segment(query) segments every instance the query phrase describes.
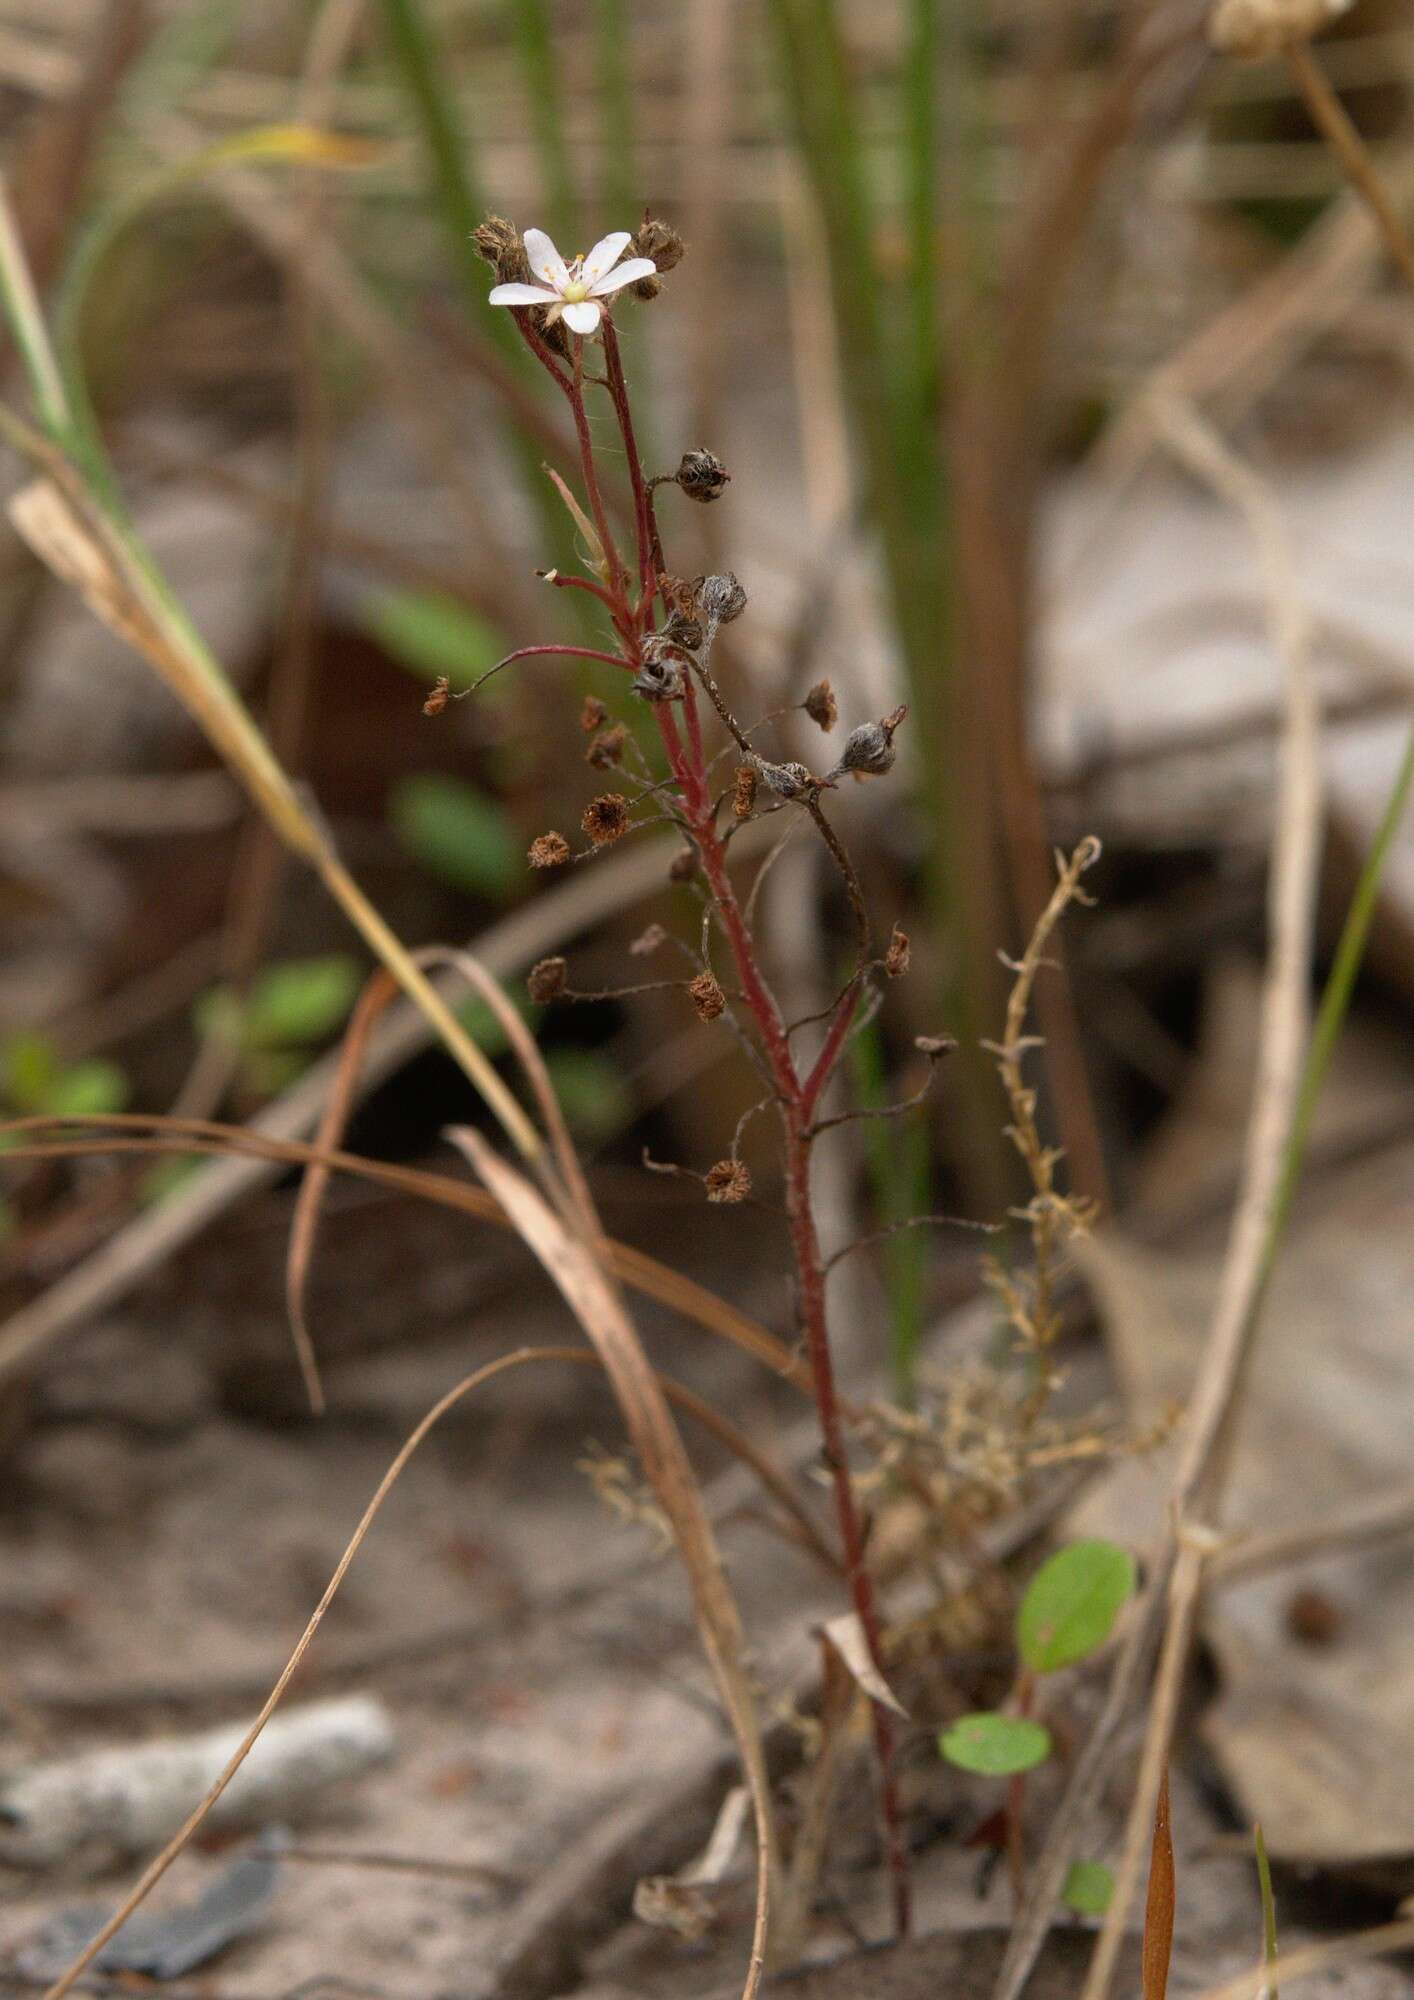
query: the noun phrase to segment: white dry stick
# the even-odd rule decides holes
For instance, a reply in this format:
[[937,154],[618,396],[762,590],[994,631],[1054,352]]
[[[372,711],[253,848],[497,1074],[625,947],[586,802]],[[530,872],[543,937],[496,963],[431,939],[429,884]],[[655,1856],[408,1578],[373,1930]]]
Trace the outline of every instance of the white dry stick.
[[1052,1919],[1076,1839],[1097,1798],[1112,1748],[1137,1692],[1160,1628],[1164,1641],[1122,1861],[1081,2000],[1102,2000],[1109,1989],[1125,1922],[1148,1845],[1212,1536],[1230,1421],[1244,1380],[1270,1260],[1271,1232],[1308,1041],[1309,977],[1322,824],[1318,705],[1310,667],[1310,628],[1279,510],[1268,490],[1189,403],[1166,397],[1155,411],[1156,427],[1178,457],[1242,514],[1257,546],[1272,644],[1286,674],[1282,751],[1268,896],[1271,941],[1262,1002],[1257,1068],[1240,1195],[1214,1310],[1186,1420],[1184,1448],[1171,1495],[1172,1524],[1150,1567],[1150,1581],[1111,1680],[1103,1711],[1074,1768],[1010,1941],[996,1989],[996,2000],[1018,2000]]
[[[13,1866],[43,1868],[90,1844],[129,1855],[165,1841],[183,1822],[216,1779],[247,1732],[243,1723],[196,1734],[98,1751],[24,1768],[0,1786],[0,1860]],[[208,1822],[214,1827],[248,1827],[290,1815],[312,1793],[384,1762],[393,1752],[393,1732],[386,1709],[373,1697],[357,1696],[309,1704],[271,1721],[214,1807]]]

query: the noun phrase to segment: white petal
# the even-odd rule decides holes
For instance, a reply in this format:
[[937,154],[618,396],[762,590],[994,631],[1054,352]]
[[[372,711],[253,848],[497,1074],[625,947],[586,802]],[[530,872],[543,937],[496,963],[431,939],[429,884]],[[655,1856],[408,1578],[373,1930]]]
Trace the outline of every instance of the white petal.
[[582,279],[591,288],[616,262],[632,239],[628,232],[615,232],[598,241],[583,260]]
[[562,310],[565,323],[577,334],[588,335],[596,331],[600,323],[601,313],[599,306],[590,300],[565,304]]
[[559,293],[569,281],[568,270],[553,242],[545,232],[535,229],[527,229],[523,239],[528,261],[533,275]]
[[644,258],[635,258],[618,265],[591,286],[594,296],[605,296],[625,285],[656,274],[656,266],[651,260]]
[[556,302],[558,294],[543,287],[516,282],[497,285],[489,295],[489,302],[496,305],[513,306],[525,306],[535,304],[548,304]]

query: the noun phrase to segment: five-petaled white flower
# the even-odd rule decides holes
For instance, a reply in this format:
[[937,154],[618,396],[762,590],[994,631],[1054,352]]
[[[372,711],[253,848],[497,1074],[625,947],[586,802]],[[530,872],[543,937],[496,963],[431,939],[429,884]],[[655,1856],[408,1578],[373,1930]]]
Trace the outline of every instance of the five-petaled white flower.
[[597,242],[590,252],[566,265],[549,236],[538,229],[527,229],[523,239],[529,265],[539,284],[511,283],[497,285],[490,294],[490,303],[509,306],[549,305],[550,324],[562,316],[573,333],[590,336],[598,329],[602,315],[598,300],[624,286],[655,274],[656,267],[650,259],[639,257],[620,264],[618,260],[631,241],[629,232],[616,232]]

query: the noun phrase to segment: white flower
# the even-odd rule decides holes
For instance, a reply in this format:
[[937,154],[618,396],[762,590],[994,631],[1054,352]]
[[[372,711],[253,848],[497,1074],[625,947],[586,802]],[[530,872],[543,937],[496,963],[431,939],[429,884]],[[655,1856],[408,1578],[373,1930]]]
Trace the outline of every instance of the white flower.
[[591,335],[600,327],[601,307],[596,301],[629,284],[655,274],[656,267],[650,259],[640,257],[618,262],[631,240],[629,232],[616,232],[600,240],[587,255],[577,257],[567,266],[547,233],[529,228],[523,238],[530,269],[540,284],[512,283],[497,285],[490,294],[491,304],[513,306],[548,305],[550,324],[562,316],[573,333]]

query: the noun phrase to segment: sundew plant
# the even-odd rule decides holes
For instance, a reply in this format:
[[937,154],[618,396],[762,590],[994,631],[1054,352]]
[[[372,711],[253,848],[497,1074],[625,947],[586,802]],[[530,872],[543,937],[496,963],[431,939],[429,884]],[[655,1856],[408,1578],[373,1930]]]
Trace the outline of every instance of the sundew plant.
[[[733,1029],[763,1080],[759,1109],[775,1115],[801,1337],[808,1359],[852,1609],[875,1674],[883,1669],[880,1622],[846,1450],[827,1319],[826,1268],[811,1198],[815,1142],[839,1118],[822,1114],[822,1101],[851,1035],[872,1012],[882,983],[908,970],[909,940],[896,926],[880,951],[852,861],[833,824],[834,799],[845,781],[884,777],[894,765],[903,710],[861,722],[846,735],[839,756],[822,772],[772,754],[764,725],[743,726],[712,673],[713,648],[721,628],[748,612],[747,591],[732,573],[686,579],[673,571],[658,518],[657,496],[668,485],[701,504],[718,499],[729,476],[710,449],[686,451],[674,475],[650,475],[641,458],[614,314],[624,298],[652,299],[683,253],[680,238],[666,223],[647,215],[637,233],[615,232],[567,263],[546,234],[492,216],[477,230],[476,245],[496,273],[491,302],[508,308],[528,349],[568,405],[578,445],[581,494],[565,493],[585,543],[585,575],[546,572],[552,586],[590,594],[602,611],[606,646],[526,645],[492,668],[548,653],[594,660],[623,673],[653,718],[667,776],[650,770],[632,735],[589,699],[590,764],[617,770],[616,786],[589,803],[582,828],[591,847],[604,847],[650,819],[669,821],[683,837],[670,874],[700,900],[702,917],[691,940],[660,942],[689,960],[676,984],[700,1020]],[[732,845],[758,819],[778,818],[785,837],[803,816],[828,851],[848,898],[855,930],[852,967],[832,1003],[818,1017],[789,1021],[772,988],[753,929],[752,899],[738,887]],[[872,1724],[897,1925],[909,1925],[908,1885],[890,1713],[874,1699]],[[627,474],[629,532],[619,533],[589,415],[592,395],[608,402]],[[706,1200],[729,1204],[750,1198],[751,1173],[739,1154],[740,1128],[731,1154],[702,1172]],[[531,972],[531,996],[541,1002],[574,997],[564,960],[553,957]],[[531,846],[532,864],[552,868],[570,859],[570,843],[549,831]],[[836,724],[835,698],[822,682],[801,703],[823,731]],[[925,1042],[923,1054],[936,1059],[949,1044],[942,1038]]]

